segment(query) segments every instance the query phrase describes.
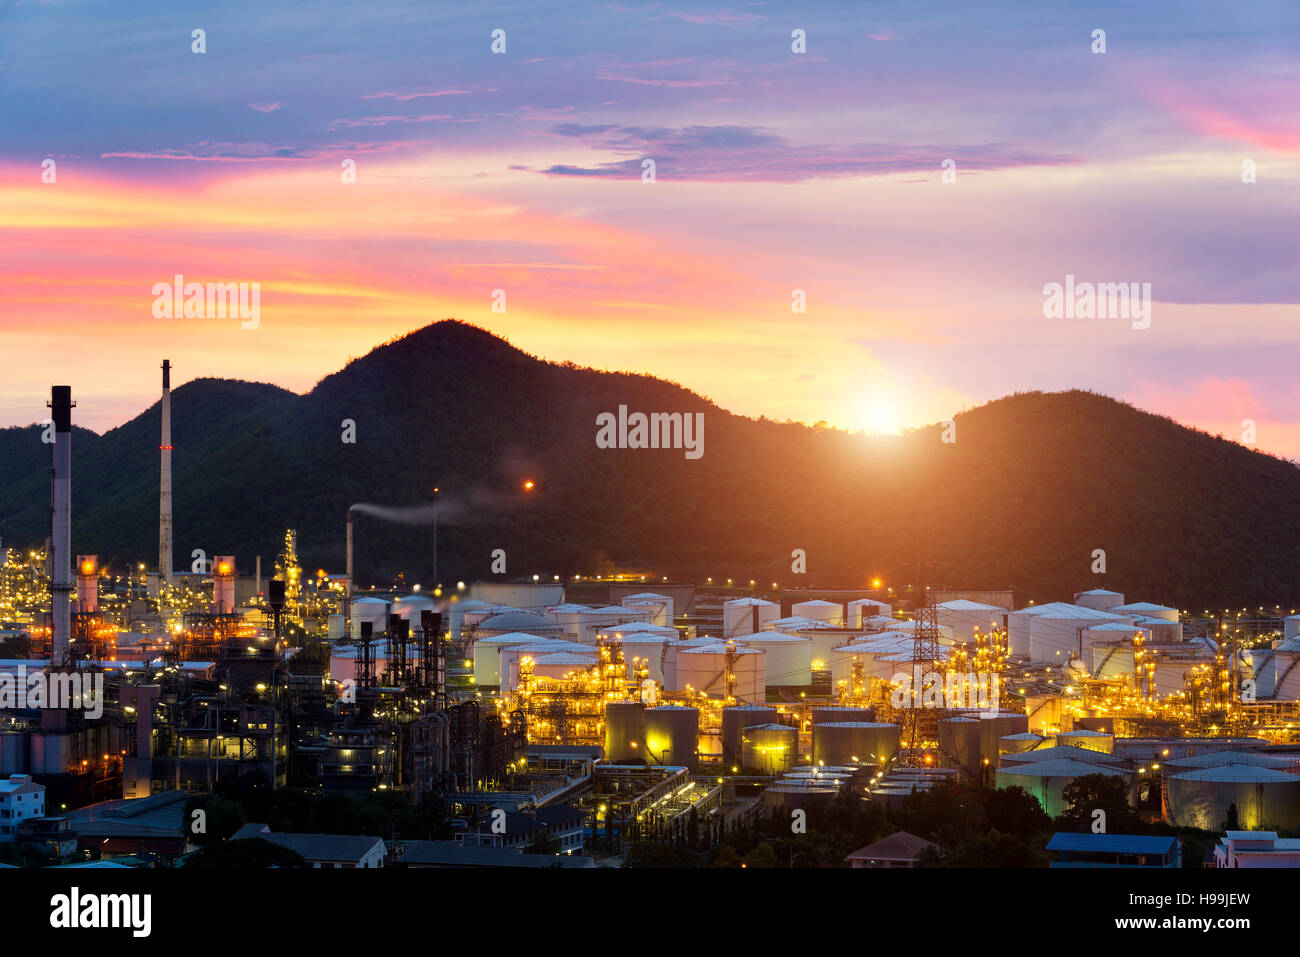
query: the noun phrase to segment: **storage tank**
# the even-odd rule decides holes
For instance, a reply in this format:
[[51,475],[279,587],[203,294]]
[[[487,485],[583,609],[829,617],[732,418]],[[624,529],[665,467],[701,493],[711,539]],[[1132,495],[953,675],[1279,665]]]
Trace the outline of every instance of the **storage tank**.
[[778,617],[780,608],[779,604],[756,598],[742,598],[723,602],[723,637],[728,638],[764,630],[770,622]]
[[1163,620],[1169,622],[1178,623],[1180,618],[1178,609],[1149,602],[1137,602],[1128,604],[1120,604],[1109,609],[1111,613],[1130,616],[1137,618],[1143,617]]
[[524,633],[541,637],[561,638],[563,633],[559,626],[540,615],[523,611],[508,611],[490,615],[478,623],[476,630],[476,642],[486,638],[515,633]]
[[842,623],[843,615],[843,608],[838,604],[822,600],[811,600],[793,604],[791,608],[791,615],[810,619],[816,621],[820,621],[832,626],[838,626]]
[[1009,735],[1020,734],[1028,731],[1028,718],[1025,713],[1012,711],[1000,711],[996,712],[982,712],[977,716],[981,723],[980,732],[980,759],[987,759],[994,766],[998,760],[1000,739]]
[[624,660],[630,676],[634,669],[633,659],[638,658],[645,662],[650,679],[658,682],[666,687],[665,672],[667,638],[645,635],[638,635],[614,640],[622,649]]
[[1033,763],[1007,765],[997,769],[996,776],[996,788],[1002,789],[1014,786],[1020,787],[1037,798],[1044,811],[1051,817],[1055,817],[1067,810],[1068,806],[1063,797],[1063,790],[1078,777],[1098,774],[1123,779],[1129,789],[1131,802],[1134,785],[1134,774],[1116,768],[1066,759],[1059,759]]
[[841,791],[840,787],[834,784],[803,784],[778,782],[763,790],[763,800],[765,807],[783,812],[787,811],[819,809],[829,806],[839,795]]
[[588,670],[596,664],[597,658],[592,654],[579,654],[572,652],[560,652],[534,657],[533,671],[534,677],[560,678]]
[[620,602],[621,606],[650,612],[649,623],[667,627],[672,626],[674,618],[674,603],[671,597],[650,592],[646,592],[624,597]]
[[956,644],[974,644],[974,632],[977,627],[987,635],[1002,626],[1007,610],[1003,607],[962,599],[937,604],[937,624],[951,629],[951,637]]
[[765,679],[767,687],[806,687],[812,683],[812,644],[807,637],[771,631],[764,631],[740,636],[733,639],[740,645],[765,651]]
[[547,608],[543,615],[559,628],[567,640],[578,641],[580,636],[580,629],[579,622],[582,614],[591,610],[588,606],[572,603],[564,603]]
[[645,709],[645,743],[647,763],[654,765],[681,766],[694,770],[697,765],[697,756],[699,737],[699,713],[697,708],[669,705]]
[[391,613],[399,616],[409,623],[411,636],[418,634],[421,621],[421,614],[423,610],[436,611],[437,603],[431,598],[425,595],[416,593],[394,599]]
[[1251,765],[1233,764],[1196,770],[1167,777],[1165,781],[1167,818],[1172,825],[1222,832],[1231,805],[1236,805],[1239,830],[1291,830],[1300,825],[1300,777],[1273,769]]
[[[729,652],[727,646],[719,642],[715,644],[678,648],[676,660],[676,680],[679,690],[690,688],[699,693],[721,695],[726,693],[725,677]],[[733,693],[736,698],[745,701],[762,703],[765,699],[765,654],[762,650],[736,645],[730,652],[733,657]]]
[[610,702],[606,704],[605,723],[605,760],[609,763],[643,763],[645,759],[645,706],[639,702]]
[[1056,737],[1057,744],[1063,746],[1072,746],[1094,751],[1111,754],[1114,752],[1114,738],[1111,734],[1083,729],[1077,729],[1072,731],[1059,733]]
[[811,711],[811,720],[814,725],[820,724],[842,722],[875,722],[874,708],[863,707],[825,705],[823,706],[814,706]]
[[1209,767],[1215,767],[1233,764],[1242,764],[1293,772],[1300,769],[1300,755],[1289,754],[1285,755],[1256,752],[1225,750],[1204,753],[1157,762],[1167,774],[1171,775]]
[[742,732],[739,766],[748,769],[756,769],[761,773],[771,775],[781,774],[789,769],[797,755],[798,747],[798,732],[796,728],[776,723],[766,723],[747,727]]
[[578,613],[578,641],[594,645],[598,635],[602,630],[636,622],[649,622],[651,614],[647,609],[618,606],[606,606],[587,610]]
[[30,735],[30,773],[34,775],[60,775],[68,773],[74,765],[74,735],[68,732],[48,731],[32,731]]
[[1074,597],[1074,604],[1100,611],[1111,611],[1115,606],[1124,604],[1124,594],[1099,588],[1076,593]]
[[939,742],[941,759],[946,767],[952,767],[972,777],[979,777],[981,768],[980,739],[981,723],[976,719],[965,717],[942,718],[939,723]]
[[359,640],[361,636],[361,623],[367,621],[371,622],[373,629],[373,635],[377,637],[387,631],[390,606],[388,602],[380,599],[370,598],[362,598],[351,601],[352,636],[353,640]]
[[544,640],[544,636],[520,632],[514,632],[495,635],[489,635],[478,638],[474,643],[473,654],[473,675],[476,686],[497,687],[501,685],[501,659],[500,652],[501,648],[516,645],[532,645]]
[[1038,763],[1051,760],[1069,760],[1081,763],[1112,767],[1120,766],[1125,763],[1124,759],[1102,752],[1085,749],[1070,745],[1050,745],[1023,752],[1004,753],[1001,757],[1001,766]]
[[29,773],[29,739],[27,734],[19,731],[0,731],[0,776]]
[[831,722],[812,726],[813,763],[831,765],[868,764],[884,765],[898,751],[900,731],[899,725],[875,722]]
[[1151,642],[1161,644],[1178,644],[1184,641],[1182,625],[1176,621],[1171,622],[1161,618],[1143,616],[1134,619],[1134,623],[1149,632]]
[[[1022,732],[1022,733],[1004,736],[999,739],[999,755],[1024,753],[1038,748],[1045,739],[1038,735],[1031,732]],[[990,763],[997,764],[996,759],[990,757]]]
[[777,708],[756,704],[725,706],[722,710],[722,752],[724,764],[731,766],[737,763],[741,755],[741,745],[743,728],[767,724],[778,724],[780,714]]
[[1300,614],[1294,614],[1284,617],[1283,627],[1284,631],[1283,636],[1284,640],[1288,640],[1295,637],[1300,634]]
[[328,615],[327,634],[327,640],[332,643],[342,640],[346,634],[346,619],[344,615],[338,614]]
[[1062,603],[1039,606],[1037,613],[1028,618],[1029,644],[1029,656],[1032,660],[1063,666],[1072,654],[1082,650],[1082,631],[1097,624],[1124,620],[1120,616],[1084,607]]
[[864,622],[873,618],[888,617],[892,616],[892,605],[873,599],[861,598],[847,602],[845,616],[845,627],[854,628],[863,627]]

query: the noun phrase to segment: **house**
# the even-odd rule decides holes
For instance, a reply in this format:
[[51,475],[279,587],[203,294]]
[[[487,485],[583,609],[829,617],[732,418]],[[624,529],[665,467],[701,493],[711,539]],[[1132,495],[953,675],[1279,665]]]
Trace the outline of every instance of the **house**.
[[852,868],[914,868],[918,859],[924,851],[930,848],[938,849],[938,845],[904,831],[899,831],[846,856]]
[[51,816],[48,821],[67,821],[68,829],[76,836],[79,849],[92,852],[103,859],[149,853],[172,859],[181,857],[187,850],[185,807],[190,795],[185,792],[172,790],[141,798],[116,799],[99,802],[71,811]]
[[0,842],[13,842],[16,838],[19,824],[27,819],[41,817],[45,815],[45,787],[34,782],[29,774],[13,774],[6,780],[0,780]]
[[596,867],[594,858],[580,856],[524,854],[519,851],[505,848],[466,846],[453,841],[415,841],[404,845],[399,861],[412,868],[535,868],[588,869]]
[[383,841],[379,837],[326,834],[310,834],[271,832],[267,824],[247,823],[232,835],[231,840],[259,838],[297,852],[314,868],[322,869],[341,868],[383,868],[386,851]]
[[1050,866],[1054,868],[1180,868],[1182,864],[1182,844],[1175,836],[1160,836],[1057,832],[1048,843],[1045,849],[1057,855]]
[[507,811],[496,809],[490,812],[487,822],[468,829],[458,839],[466,847],[491,847],[518,851],[531,844],[542,834],[549,834],[559,842],[561,853],[571,854],[582,850],[586,814],[565,804],[528,811]]
[[1287,868],[1300,867],[1300,839],[1279,838],[1274,831],[1228,831],[1213,849],[1213,863],[1208,865],[1215,868]]

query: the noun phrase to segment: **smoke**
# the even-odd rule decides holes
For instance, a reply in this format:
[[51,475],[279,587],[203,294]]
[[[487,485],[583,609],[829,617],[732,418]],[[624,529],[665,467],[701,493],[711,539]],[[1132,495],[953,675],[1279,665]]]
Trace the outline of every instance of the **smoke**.
[[[398,507],[384,506],[367,503],[358,503],[351,506],[349,510],[356,513],[370,515],[385,521],[406,525],[432,525],[435,519],[435,503],[427,503],[411,506]],[[446,513],[451,511],[440,503],[437,509],[437,518],[440,524],[450,516]]]

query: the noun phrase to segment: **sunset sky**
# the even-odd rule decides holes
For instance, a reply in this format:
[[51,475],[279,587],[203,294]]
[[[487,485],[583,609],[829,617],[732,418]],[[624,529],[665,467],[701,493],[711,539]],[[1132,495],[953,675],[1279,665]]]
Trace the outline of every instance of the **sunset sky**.
[[[1300,459],[1300,4],[1280,2],[1041,4],[963,3],[428,3],[91,3],[0,0],[0,427],[42,420],[51,383],[73,386],[76,423],[102,431],[133,417],[156,399],[160,360],[172,359],[175,385],[203,375],[269,381],[299,392],[379,343],[444,317],[463,318],[547,359],[665,376],[739,413],[885,432],[946,419],[964,407],[1026,389],[1089,388],[1236,440],[1252,418],[1263,450]],[[1154,307],[1148,330],[1121,319],[1044,319],[1042,287],[1070,273],[1080,281],[1151,283]],[[152,287],[180,273],[189,281],[261,283],[260,326],[245,331],[237,319],[154,318]],[[792,289],[806,291],[807,314],[791,313]],[[492,30],[506,31],[506,53],[491,53]],[[507,312],[492,313],[492,290],[505,289]],[[1093,30],[1106,30],[1106,53],[1091,53]],[[806,31],[807,53],[790,51],[795,28]],[[642,159],[655,160],[656,182],[642,182]],[[206,31],[206,54],[190,52],[197,28]],[[1242,183],[1243,160],[1254,160],[1257,182]],[[944,159],[956,162],[956,183],[942,182]],[[56,182],[41,182],[46,158],[56,161]],[[355,160],[356,183],[343,183],[342,163]]]

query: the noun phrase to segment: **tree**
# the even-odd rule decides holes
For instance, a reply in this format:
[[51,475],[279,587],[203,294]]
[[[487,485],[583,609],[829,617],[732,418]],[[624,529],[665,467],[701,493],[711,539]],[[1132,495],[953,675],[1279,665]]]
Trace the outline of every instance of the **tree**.
[[260,838],[249,838],[232,841],[225,841],[204,847],[186,858],[183,866],[187,868],[206,869],[256,869],[279,868],[305,868],[309,866],[306,860],[297,852]]
[[562,845],[558,838],[546,830],[539,830],[534,836],[531,842],[523,848],[523,853],[533,855],[557,855],[562,851]]
[[1036,797],[1018,785],[1003,789],[990,789],[984,798],[985,812],[991,829],[1025,838],[1047,832],[1052,828],[1052,820],[1044,811]]
[[1237,805],[1234,801],[1229,806],[1226,819],[1219,829],[1222,831],[1232,831],[1241,830]]
[[1068,807],[1057,821],[1067,830],[1084,833],[1091,830],[1095,810],[1104,811],[1107,833],[1146,834],[1146,825],[1129,803],[1128,786],[1123,777],[1098,773],[1085,775],[1075,779],[1062,789],[1062,797]]
[[750,868],[777,868],[777,857],[771,844],[764,842],[758,845],[753,851],[744,858],[743,866]]

